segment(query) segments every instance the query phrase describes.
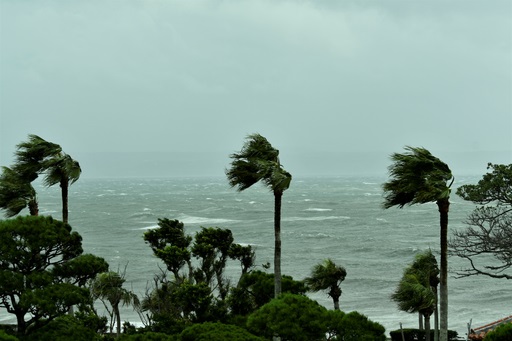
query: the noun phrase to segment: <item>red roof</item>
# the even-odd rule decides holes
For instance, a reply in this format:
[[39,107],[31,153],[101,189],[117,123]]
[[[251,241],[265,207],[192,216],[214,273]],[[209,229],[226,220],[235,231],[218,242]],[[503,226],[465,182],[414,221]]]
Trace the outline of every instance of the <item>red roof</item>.
[[512,321],[512,315],[507,317],[506,317],[477,328],[471,330],[471,332],[468,336],[469,339],[475,341],[479,340],[483,340],[485,336],[488,332],[493,330],[498,326],[505,323],[511,323]]

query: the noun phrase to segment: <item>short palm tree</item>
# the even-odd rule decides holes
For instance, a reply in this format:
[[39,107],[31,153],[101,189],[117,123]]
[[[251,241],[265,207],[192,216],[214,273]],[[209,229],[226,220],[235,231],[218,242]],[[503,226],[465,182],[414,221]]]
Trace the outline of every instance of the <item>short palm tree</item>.
[[242,191],[261,181],[270,188],[274,195],[274,229],[275,239],[274,262],[275,288],[275,298],[281,293],[281,212],[282,196],[285,190],[289,188],[292,178],[291,174],[284,170],[281,165],[279,159],[279,151],[270,144],[267,139],[259,134],[253,134],[248,136],[246,141],[239,153],[235,153],[230,156],[233,160],[230,168],[226,173],[229,183],[232,187],[236,187],[238,191]]
[[322,263],[318,264],[313,267],[310,277],[305,278],[305,282],[309,290],[315,292],[322,290],[328,290],[328,294],[333,300],[335,310],[340,310],[339,305],[339,299],[342,293],[340,286],[346,277],[347,273],[344,267],[336,265],[331,259],[327,259]]
[[120,304],[138,307],[140,304],[139,300],[136,294],[122,287],[125,281],[125,277],[119,274],[119,273],[111,271],[99,274],[91,283],[90,287],[92,299],[98,299],[102,302],[110,316],[111,320],[110,327],[110,331],[112,332],[114,320],[115,319],[117,334],[119,337],[121,330],[121,321],[119,308]]
[[438,276],[439,271],[435,257],[430,250],[429,250],[416,255],[414,263],[405,269],[404,274],[395,291],[390,298],[398,304],[399,309],[406,312],[417,312],[425,319],[426,341],[430,341],[430,316],[436,311],[437,303],[437,286],[439,282]]
[[12,169],[8,167],[2,167],[2,173],[0,176],[0,208],[4,210],[6,217],[12,217],[20,213],[24,208],[28,207],[29,209],[30,215],[38,215],[38,203],[35,189],[28,180],[23,178],[22,176]]
[[451,171],[447,165],[439,159],[435,157],[427,150],[423,148],[406,147],[406,152],[402,154],[394,153],[391,157],[393,163],[389,168],[391,180],[383,184],[384,196],[383,208],[389,208],[395,206],[402,208],[406,205],[421,204],[432,202],[436,202],[440,213],[440,236],[441,258],[440,293],[440,341],[447,341],[448,317],[447,262],[447,240],[450,187],[453,182],[453,177]]

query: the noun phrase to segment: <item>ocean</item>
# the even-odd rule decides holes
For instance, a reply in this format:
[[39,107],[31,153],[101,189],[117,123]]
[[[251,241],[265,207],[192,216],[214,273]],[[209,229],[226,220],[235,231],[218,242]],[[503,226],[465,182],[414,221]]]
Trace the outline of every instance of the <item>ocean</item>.
[[[390,297],[402,275],[403,269],[412,262],[416,253],[429,248],[437,255],[439,251],[439,214],[435,203],[385,210],[381,208],[382,198],[381,184],[388,179],[384,177],[347,176],[343,177],[314,177],[294,178],[290,188],[284,193],[282,209],[282,273],[299,280],[308,276],[313,266],[327,258],[346,268],[347,276],[341,287],[343,291],[339,305],[344,312],[357,311],[384,325],[387,332],[398,329],[401,322],[404,327],[417,328],[417,315],[400,312]],[[151,250],[142,237],[144,232],[157,226],[158,218],[178,219],[185,224],[186,232],[192,235],[203,227],[217,227],[231,229],[236,243],[255,246],[257,268],[268,262],[273,265],[273,195],[266,187],[258,184],[242,193],[230,188],[225,177],[204,178],[167,178],[81,179],[70,187],[69,202],[69,221],[72,227],[82,235],[85,252],[103,257],[109,262],[111,270],[126,269],[126,286],[141,297],[163,263],[153,256]],[[449,328],[458,331],[460,336],[465,336],[469,320],[476,327],[510,315],[512,289],[507,281],[483,277],[455,278],[455,271],[467,265],[458,257],[449,257]],[[61,218],[60,187],[46,188],[36,183],[41,214]],[[463,221],[475,206],[462,200],[453,193],[450,200],[449,231],[467,228]],[[141,324],[138,315],[130,308],[124,307],[121,312],[121,320]],[[332,301],[325,292],[307,294],[329,309],[333,308]],[[236,281],[240,272],[239,265],[233,262],[228,265],[227,275]],[[482,175],[475,175],[457,179],[454,188],[466,183],[476,183]],[[0,308],[0,323],[12,323],[16,320]]]

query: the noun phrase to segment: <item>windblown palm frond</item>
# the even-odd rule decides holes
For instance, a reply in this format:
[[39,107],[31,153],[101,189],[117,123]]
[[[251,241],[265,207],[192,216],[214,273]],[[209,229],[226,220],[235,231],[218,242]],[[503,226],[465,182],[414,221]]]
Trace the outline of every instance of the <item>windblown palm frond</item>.
[[79,163],[71,158],[68,154],[62,154],[57,157],[53,158],[50,162],[47,163],[47,169],[46,174],[43,181],[44,185],[49,187],[66,181],[70,185],[78,180],[81,174],[81,169]]
[[36,192],[30,182],[25,179],[12,169],[7,167],[2,167],[2,173],[0,176],[0,208],[4,210],[6,217],[12,217],[20,213],[23,209],[27,207],[31,208],[31,214],[37,214],[37,199]]
[[448,182],[453,179],[452,173],[447,165],[439,159],[435,157],[427,150],[423,148],[408,147],[405,148],[408,152],[402,154],[396,153],[391,156],[393,163],[389,168],[391,180],[383,185],[384,193],[384,208],[389,208],[395,206],[404,207],[402,206],[431,202],[448,198],[450,194],[450,185]]
[[15,153],[15,164],[14,168],[22,177],[27,178],[30,183],[37,178],[38,174],[42,172],[46,168],[53,157],[61,154],[62,150],[59,145],[47,141],[36,135],[28,135],[28,141],[17,144],[17,149]]

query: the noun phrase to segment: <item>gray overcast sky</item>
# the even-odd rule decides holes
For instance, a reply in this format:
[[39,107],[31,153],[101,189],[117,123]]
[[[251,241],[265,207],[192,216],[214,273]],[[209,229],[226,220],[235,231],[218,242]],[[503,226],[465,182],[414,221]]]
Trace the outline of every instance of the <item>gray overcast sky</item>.
[[450,165],[454,173],[472,171],[485,172],[486,162],[512,163],[512,1],[459,1],[411,0],[405,1],[209,0],[68,1],[0,0],[0,165],[10,165],[15,145],[32,133],[58,144],[82,164],[83,176],[159,176],[222,175],[229,162],[228,154],[240,149],[247,134],[259,132],[281,151],[281,161],[292,174],[317,174],[386,173],[390,153],[403,150],[404,145],[423,146]]

